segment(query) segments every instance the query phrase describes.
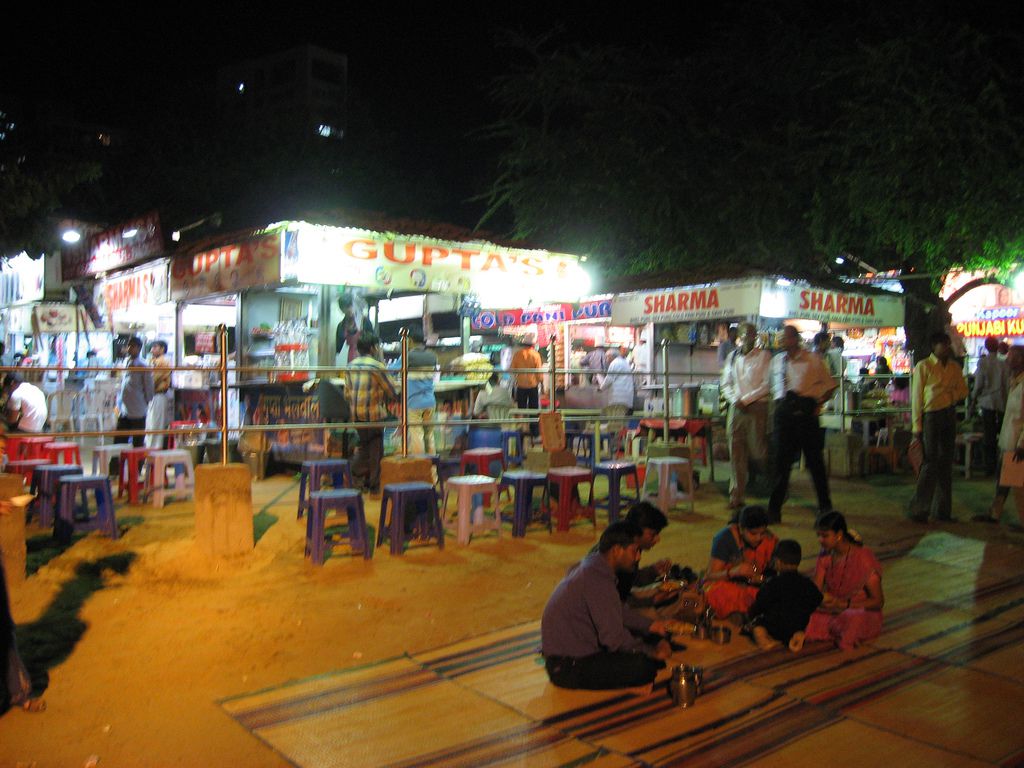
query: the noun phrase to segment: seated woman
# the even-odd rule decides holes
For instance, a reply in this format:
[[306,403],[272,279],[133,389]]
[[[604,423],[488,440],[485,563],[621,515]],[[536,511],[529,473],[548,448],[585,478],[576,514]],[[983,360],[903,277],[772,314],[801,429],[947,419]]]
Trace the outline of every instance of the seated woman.
[[805,636],[806,640],[834,641],[841,650],[851,650],[860,643],[878,637],[882,628],[882,608],[884,604],[880,564],[869,548],[865,547],[857,534],[848,530],[843,514],[834,511],[821,515],[816,524],[818,539],[823,548],[818,558],[813,580],[824,596],[822,603],[810,619]]
[[778,538],[768,530],[769,515],[766,508],[759,506],[746,506],[739,513],[737,521],[718,532],[712,540],[710,563],[705,578],[707,603],[713,610],[716,616],[724,618],[737,614],[745,615],[753,604],[773,556]]

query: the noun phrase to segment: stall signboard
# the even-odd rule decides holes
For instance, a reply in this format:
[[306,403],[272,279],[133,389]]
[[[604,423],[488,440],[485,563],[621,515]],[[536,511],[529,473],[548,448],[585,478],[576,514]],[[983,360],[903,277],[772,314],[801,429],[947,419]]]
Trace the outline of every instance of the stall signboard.
[[0,306],[9,306],[43,300],[44,295],[44,257],[34,259],[23,252],[15,257],[4,259],[0,263]]
[[612,313],[612,303],[610,299],[582,302],[578,304],[562,304],[546,305],[539,307],[480,311],[472,318],[471,327],[473,331],[487,331],[510,327],[544,323],[608,319]]
[[1024,336],[1024,317],[1018,315],[1011,317],[1004,316],[987,319],[972,320],[956,323],[955,327],[957,332],[964,338],[981,338],[994,337],[999,338]]
[[94,293],[94,301],[105,324],[112,328],[115,314],[130,309],[147,306],[157,306],[169,301],[168,262],[163,260],[158,263],[120,274],[116,276],[99,282]]
[[612,298],[612,325],[638,325],[654,322],[678,322],[698,320],[719,319],[757,315],[761,298],[762,280],[733,281],[619,295]]
[[575,256],[545,251],[508,248],[484,242],[460,242],[355,229],[294,223],[289,230],[282,260],[282,279],[295,279],[301,282],[365,287],[383,291],[391,289],[450,294],[475,294],[484,306],[502,306],[577,300],[588,293],[591,281]]
[[82,306],[64,303],[38,304],[32,308],[32,329],[34,333],[72,333],[97,330]]
[[216,294],[279,283],[281,278],[282,231],[278,231],[236,244],[229,245],[191,255],[178,255],[171,261],[170,295],[173,300],[182,301]]
[[126,222],[89,237],[86,248],[68,248],[61,251],[62,280],[69,281],[123,268],[148,259],[163,252],[164,248],[158,212],[154,211]]
[[764,279],[759,315],[768,318],[818,320],[842,325],[865,327],[904,326],[904,301],[901,296],[895,295],[853,293],[787,281]]
[[[260,391],[247,392],[243,398],[243,407],[250,423],[254,425],[298,424],[322,424],[319,407],[319,398],[315,390],[309,393],[289,394],[284,390],[276,387],[269,387]],[[267,433],[270,451],[275,460],[287,463],[299,463],[324,454],[324,429],[305,429],[291,431],[285,430]]]

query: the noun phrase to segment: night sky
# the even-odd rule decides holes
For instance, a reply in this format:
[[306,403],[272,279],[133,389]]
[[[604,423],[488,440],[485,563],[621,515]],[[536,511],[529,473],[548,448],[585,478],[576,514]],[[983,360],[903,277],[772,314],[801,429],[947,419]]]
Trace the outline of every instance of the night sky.
[[[350,103],[373,103],[377,120],[390,125],[410,174],[431,174],[447,187],[453,200],[465,201],[482,191],[489,179],[489,149],[469,135],[498,117],[485,96],[489,82],[508,67],[495,41],[506,29],[536,34],[557,30],[558,41],[611,43],[639,49],[648,43],[685,49],[720,12],[710,12],[717,4],[688,3],[671,13],[620,8],[598,13],[593,8],[578,15],[543,4],[479,4],[474,10],[459,3],[460,12],[415,10],[416,4],[371,3],[316,4],[328,14],[311,10],[254,12],[251,4],[211,4],[207,7],[165,12],[158,19],[102,5],[50,14],[35,12],[17,25],[17,35],[8,35],[0,56],[0,95],[19,97],[23,104],[41,99],[69,105],[82,122],[131,129],[152,118],[155,106],[173,99],[187,110],[190,84],[213,84],[218,66],[310,43],[348,55]],[[481,203],[454,206],[448,219],[470,227],[483,208]]]

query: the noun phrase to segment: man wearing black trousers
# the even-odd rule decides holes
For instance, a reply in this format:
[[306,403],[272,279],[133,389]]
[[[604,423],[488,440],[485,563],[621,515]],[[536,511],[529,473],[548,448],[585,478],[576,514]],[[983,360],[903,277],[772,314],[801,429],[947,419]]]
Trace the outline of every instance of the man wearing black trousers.
[[801,340],[795,326],[784,326],[782,338],[783,352],[773,357],[771,372],[772,395],[775,400],[774,439],[777,479],[769,500],[768,510],[772,523],[781,521],[781,508],[787,496],[792,465],[803,453],[814,484],[820,514],[831,510],[832,505],[823,455],[824,437],[818,416],[821,404],[829,399],[837,386],[820,355],[801,348]]

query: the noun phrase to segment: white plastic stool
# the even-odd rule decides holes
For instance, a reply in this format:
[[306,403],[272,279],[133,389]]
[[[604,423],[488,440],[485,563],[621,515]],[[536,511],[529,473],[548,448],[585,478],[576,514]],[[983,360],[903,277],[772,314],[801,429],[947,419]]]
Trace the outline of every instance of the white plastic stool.
[[[171,449],[150,452],[146,458],[146,492],[152,500],[154,507],[161,508],[168,499],[188,499],[192,497],[194,486],[194,471],[190,451]],[[173,468],[175,472],[174,485],[167,486],[167,470]],[[185,472],[179,473],[177,467],[183,467]]]
[[117,443],[108,445],[98,445],[93,448],[92,459],[92,475],[108,475],[111,459],[119,457],[122,451],[127,448],[132,447],[132,443]]
[[[689,460],[677,457],[648,457],[643,496],[656,499],[656,504],[661,511],[667,514],[672,507],[679,502],[685,500],[689,501],[690,511],[694,513],[694,494],[692,468]],[[675,477],[682,481],[686,489],[686,493],[678,493],[676,486]],[[649,490],[654,484],[650,482],[656,474],[657,480],[657,490],[656,494]]]
[[[445,495],[443,508],[447,510],[447,497],[452,488],[458,489],[458,516],[457,539],[459,544],[468,545],[472,534],[494,529],[501,538],[501,519],[498,507],[498,479],[483,475],[467,475],[448,478],[445,484]],[[472,501],[474,494],[491,494],[494,501],[494,516],[492,520],[486,519],[483,504],[472,510]]]

